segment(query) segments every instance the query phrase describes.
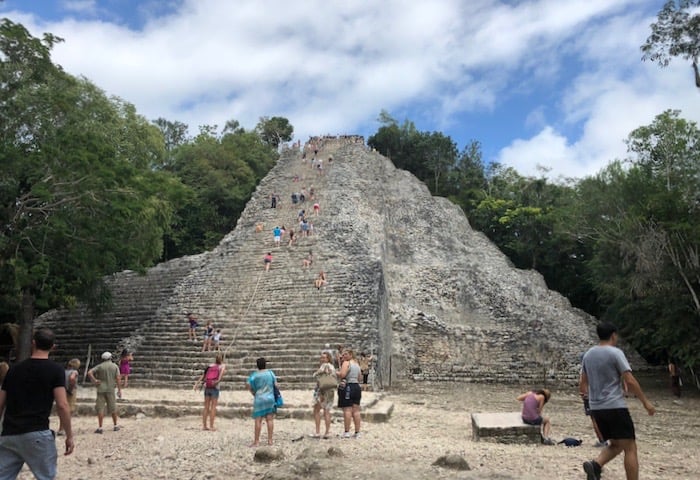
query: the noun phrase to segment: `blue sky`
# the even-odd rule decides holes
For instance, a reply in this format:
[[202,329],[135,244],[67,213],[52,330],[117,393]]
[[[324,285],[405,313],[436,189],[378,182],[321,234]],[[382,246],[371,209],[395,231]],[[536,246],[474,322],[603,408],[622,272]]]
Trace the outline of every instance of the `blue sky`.
[[700,123],[700,92],[694,87],[691,66],[678,58],[665,69],[641,60],[640,48],[665,0],[400,0],[339,2],[324,0],[235,0],[6,0],[0,3],[0,15],[25,25],[36,37],[47,31],[66,39],[54,49],[53,59],[70,73],[87,77],[106,92],[129,101],[148,119],[162,117],[187,123],[194,134],[202,124],[223,125],[232,118],[252,129],[261,116],[286,116],[294,126],[297,139],[306,140],[310,135],[357,133],[368,136],[377,131],[379,111],[386,110],[399,121],[412,120],[421,131],[441,131],[453,138],[461,150],[471,139],[481,142],[485,160],[510,165],[524,175],[540,175],[544,166],[550,178],[592,175],[613,159],[626,157],[625,137],[636,127],[647,124],[666,109],[680,109],[683,117]]

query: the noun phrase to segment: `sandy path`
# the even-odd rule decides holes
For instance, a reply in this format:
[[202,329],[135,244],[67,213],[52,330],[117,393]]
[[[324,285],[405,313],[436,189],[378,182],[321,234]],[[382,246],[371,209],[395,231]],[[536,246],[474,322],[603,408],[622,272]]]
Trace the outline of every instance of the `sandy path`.
[[[407,393],[386,393],[385,398],[395,402],[394,414],[388,423],[364,423],[364,437],[358,440],[316,440],[306,437],[299,441],[291,441],[312,432],[312,421],[280,418],[275,425],[275,445],[285,453],[284,465],[290,463],[307,447],[334,446],[342,450],[345,456],[323,467],[320,479],[340,475],[345,479],[409,479],[430,478],[497,479],[584,479],[580,462],[596,455],[595,440],[588,418],[583,415],[581,403],[574,388],[554,389],[552,401],[546,407],[547,414],[553,418],[553,438],[571,436],[584,439],[584,445],[576,448],[534,445],[504,445],[472,441],[470,413],[474,412],[518,410],[518,403],[513,399],[524,389],[520,387],[471,385],[436,385],[420,384]],[[246,446],[251,441],[253,424],[251,419],[219,419],[217,432],[203,432],[199,417],[165,418],[126,418],[122,420],[123,429],[117,433],[106,429],[102,435],[92,433],[97,424],[94,417],[77,417],[74,421],[78,447],[72,456],[60,458],[58,479],[225,479],[255,479],[282,467],[254,463],[253,450]],[[636,425],[642,479],[700,479],[700,458],[698,444],[700,433],[700,398],[697,394],[685,396],[681,404],[674,403],[666,388],[650,388],[648,393],[658,410],[657,416],[649,417],[636,399],[628,399]],[[469,472],[458,472],[430,466],[438,457],[447,453],[462,454],[473,469]],[[621,459],[616,459],[605,470],[603,479],[625,478]],[[333,423],[334,434],[341,430],[340,423]],[[22,473],[21,479],[33,478],[29,473]]]

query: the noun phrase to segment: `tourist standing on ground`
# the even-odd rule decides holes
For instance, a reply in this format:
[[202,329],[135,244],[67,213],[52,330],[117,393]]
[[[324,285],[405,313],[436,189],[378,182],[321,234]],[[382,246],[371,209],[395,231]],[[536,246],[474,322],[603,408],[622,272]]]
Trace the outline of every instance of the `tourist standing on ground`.
[[589,480],[600,480],[602,467],[624,451],[624,464],[627,480],[636,480],[640,477],[634,425],[624,398],[623,381],[627,386],[628,390],[639,399],[649,415],[654,415],[655,409],[645,396],[638,382],[631,372],[631,368],[623,352],[617,348],[618,336],[616,327],[608,322],[597,325],[599,345],[591,348],[585,353],[582,362],[582,371],[579,389],[581,394],[588,394],[592,416],[596,422],[604,439],[609,442],[608,446],[602,449],[596,460],[583,462],[583,468]]
[[196,335],[196,330],[199,325],[197,319],[193,313],[187,313],[189,329],[188,327],[188,336],[189,340],[193,342],[196,341],[197,336]]
[[544,443],[550,445],[554,445],[554,443],[549,437],[551,422],[549,417],[544,417],[542,413],[544,406],[552,396],[548,389],[541,389],[526,392],[518,396],[517,400],[523,402],[521,417],[524,423],[531,425],[536,425],[541,426],[541,435]]
[[[315,434],[312,435],[313,438],[320,438],[320,433],[321,410],[323,412],[325,426],[324,439],[328,439],[331,422],[331,410],[333,407],[334,397],[334,393],[336,386],[337,374],[332,364],[332,358],[330,354],[324,351],[321,354],[319,367],[313,375],[317,382],[316,386],[313,393],[314,404],[314,408],[313,412],[315,424]],[[322,377],[330,377],[333,379],[332,386],[324,388],[321,382]]]
[[368,381],[369,373],[370,369],[370,365],[373,358],[371,355],[368,355],[363,351],[360,356],[359,363],[361,369],[362,377],[362,381],[363,387],[367,385]]
[[125,348],[122,351],[120,355],[119,370],[122,382],[122,388],[128,388],[128,379],[131,372],[131,363],[133,360],[133,354]]
[[338,376],[341,380],[338,390],[338,407],[342,408],[344,421],[344,432],[341,438],[351,438],[350,430],[351,424],[354,424],[354,438],[359,438],[361,425],[360,405],[362,392],[359,382],[361,371],[359,364],[356,359],[354,353],[350,348],[343,352],[341,368]]
[[670,387],[673,395],[680,399],[681,396],[682,381],[681,378],[681,370],[677,362],[673,359],[669,360],[668,368],[670,379]]
[[204,386],[204,407],[202,419],[203,423],[203,430],[217,431],[214,426],[217,410],[217,406],[220,393],[220,383],[222,379],[226,368],[223,362],[223,354],[219,353],[215,357],[215,362],[209,365],[196,382],[193,389],[196,390]]
[[267,445],[273,445],[274,417],[277,408],[275,403],[274,388],[277,384],[276,378],[273,371],[266,368],[266,359],[261,357],[256,360],[257,371],[252,373],[249,377],[246,384],[248,389],[254,397],[252,417],[255,419],[254,432],[254,440],[249,446],[254,447],[259,446],[263,418],[265,419],[267,427]]
[[[64,373],[65,377],[65,381],[66,395],[71,416],[75,413],[77,402],[77,392],[78,370],[81,364],[80,359],[74,358],[68,362]],[[65,434],[65,430],[61,421],[59,424],[59,429],[57,433],[60,436]]]
[[63,367],[49,359],[49,354],[55,343],[55,336],[51,330],[43,328],[35,331],[33,336],[31,357],[16,364],[8,370],[0,389],[0,415],[3,419],[2,435],[0,437],[0,479],[16,479],[25,462],[36,478],[42,480],[54,479],[57,473],[57,452],[55,440],[52,432],[49,428],[49,418],[54,401],[58,415],[66,433],[65,444],[65,455],[70,455],[74,449],[70,412],[65,389],[65,372]]
[[117,365],[112,362],[112,354],[109,352],[104,352],[101,357],[103,362],[89,370],[87,375],[96,386],[96,409],[98,421],[98,427],[94,433],[103,434],[103,424],[105,409],[112,416],[113,424],[113,430],[117,432],[120,428],[118,425],[118,415],[116,407],[115,388],[117,389],[117,394],[121,399],[121,383],[119,369]]

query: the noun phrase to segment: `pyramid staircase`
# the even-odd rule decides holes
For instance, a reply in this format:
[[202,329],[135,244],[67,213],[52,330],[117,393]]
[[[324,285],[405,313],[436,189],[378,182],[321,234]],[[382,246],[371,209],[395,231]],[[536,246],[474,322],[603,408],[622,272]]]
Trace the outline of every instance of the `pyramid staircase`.
[[[144,277],[131,272],[118,274],[113,282],[114,309],[99,318],[83,308],[73,311],[61,310],[45,315],[36,323],[53,328],[57,334],[56,360],[64,361],[74,356],[83,359],[90,344],[93,363],[103,350],[118,353],[124,346],[135,353],[130,384],[145,387],[190,387],[205,366],[213,361],[215,352],[202,352],[201,332],[208,320],[222,331],[221,351],[225,354],[227,369],[225,381],[232,389],[245,388],[245,379],[255,367],[255,358],[265,357],[282,383],[307,388],[313,384],[312,374],[318,362],[319,353],[326,343],[348,345],[358,351],[376,349],[378,309],[377,292],[382,275],[380,263],[364,252],[355,251],[360,246],[334,231],[334,221],[346,205],[337,197],[333,188],[335,165],[328,168],[327,159],[333,154],[335,164],[345,159],[341,148],[332,146],[317,153],[324,161],[324,175],[319,175],[302,156],[298,149],[287,149],[278,163],[258,187],[233,231],[213,251],[176,260],[150,270]],[[292,205],[291,194],[313,186],[322,211],[315,217],[310,199],[302,204]],[[289,247],[287,234],[279,247],[274,246],[272,229],[277,225],[296,229],[297,242]],[[186,315],[191,311],[200,319],[199,338],[195,343],[188,340]],[[300,238],[297,214],[304,208],[314,228],[312,236]],[[328,275],[328,284],[319,290],[312,283],[321,269]],[[273,254],[273,262],[269,271],[264,271],[262,258],[268,251]],[[311,249],[315,260],[309,269],[302,268],[302,260]],[[276,209],[270,208],[269,197],[274,192],[281,198]],[[264,224],[263,232],[256,231],[255,225]]]

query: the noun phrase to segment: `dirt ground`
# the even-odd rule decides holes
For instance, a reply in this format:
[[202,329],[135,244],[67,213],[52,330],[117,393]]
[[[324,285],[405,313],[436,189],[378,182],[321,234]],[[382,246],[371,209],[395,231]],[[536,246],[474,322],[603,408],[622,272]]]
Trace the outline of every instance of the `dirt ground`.
[[[74,455],[59,458],[59,479],[222,479],[329,478],[339,476],[345,479],[583,479],[581,462],[597,455],[594,435],[575,388],[553,388],[553,398],[544,410],[553,420],[552,436],[558,440],[564,437],[581,438],[585,443],[579,447],[532,445],[506,445],[473,441],[471,435],[471,412],[517,411],[519,407],[515,397],[526,388],[497,385],[432,384],[421,383],[403,392],[385,392],[384,399],[394,402],[394,410],[389,423],[363,423],[363,437],[356,440],[345,440],[335,437],[328,440],[311,439],[313,425],[310,420],[278,419],[275,423],[274,445],[284,453],[284,460],[263,465],[253,460],[255,450],[246,446],[252,441],[253,419],[219,419],[217,432],[202,431],[200,417],[162,418],[126,418],[121,420],[122,430],[114,433],[107,427],[102,435],[95,434],[96,419],[84,416],[73,419],[77,445]],[[700,479],[700,456],[697,451],[700,432],[700,394],[685,391],[681,401],[674,401],[661,378],[643,380],[646,392],[657,408],[657,414],[650,418],[636,399],[627,399],[636,424],[641,471],[640,479]],[[323,461],[295,477],[288,473],[301,452],[310,447],[316,451],[337,447],[343,456]],[[462,455],[471,467],[470,471],[456,471],[431,465],[438,457],[449,453]],[[603,479],[623,479],[624,472],[621,456],[604,468]],[[331,428],[334,435],[342,430],[342,425],[336,421]],[[33,478],[27,471],[19,479]]]

